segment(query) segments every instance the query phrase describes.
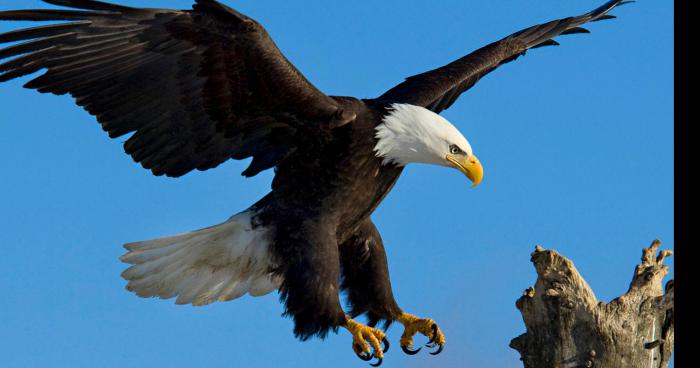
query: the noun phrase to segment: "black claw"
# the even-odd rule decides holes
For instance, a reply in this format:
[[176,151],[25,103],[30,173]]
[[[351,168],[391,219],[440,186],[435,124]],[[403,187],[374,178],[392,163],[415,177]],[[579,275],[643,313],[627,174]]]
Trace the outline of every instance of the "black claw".
[[[372,355],[369,353],[365,353],[361,354],[357,353],[356,354],[361,360],[365,361],[369,361],[372,359]],[[358,344],[355,345],[356,350],[361,350],[361,346]]]
[[440,354],[443,350],[444,349],[444,345],[439,345],[439,346],[438,350],[434,352],[430,352],[431,355],[436,355]]
[[373,367],[377,367],[381,366],[382,362],[383,364],[383,359],[381,358],[376,358],[379,360],[375,363],[374,363],[369,364]]
[[408,355],[414,355],[418,354],[421,350],[423,348],[419,348],[415,350],[411,350],[409,347],[405,346],[402,345],[401,347],[405,354],[406,353]]
[[444,345],[439,344],[435,341],[438,337],[438,326],[435,324],[432,325],[432,329],[433,331],[432,336],[429,342],[426,346],[430,348],[438,347],[438,349],[434,352],[430,352],[431,355],[436,355],[440,354],[443,350],[444,349]]
[[429,341],[428,344],[435,345],[437,337],[438,337],[438,326],[435,324],[433,324],[431,328],[432,328],[433,334],[432,332],[432,336]]
[[384,346],[383,352],[386,353],[389,351],[390,345],[390,344],[386,337],[382,340],[382,342]]

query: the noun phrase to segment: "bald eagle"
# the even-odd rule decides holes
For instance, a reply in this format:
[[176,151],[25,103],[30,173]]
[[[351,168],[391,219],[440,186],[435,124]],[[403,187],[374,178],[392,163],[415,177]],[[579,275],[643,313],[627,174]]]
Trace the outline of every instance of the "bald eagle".
[[[194,170],[209,170],[232,158],[238,160],[252,158],[250,166],[241,174],[249,178],[274,167],[275,173],[271,192],[247,209],[216,226],[175,236],[128,244],[121,260],[130,265],[123,273],[128,289],[141,297],[176,298],[176,304],[206,305],[216,301],[229,301],[247,294],[258,297],[278,290],[287,316],[293,317],[295,336],[304,340],[344,328],[352,334],[354,352],[366,362],[376,357],[378,366],[390,346],[378,324],[398,322],[406,328],[399,343],[407,354],[416,354],[412,339],[418,334],[426,335],[435,355],[442,350],[446,339],[435,321],[405,313],[393,299],[383,242],[370,216],[391,189],[408,163],[426,163],[459,169],[476,187],[483,179],[483,169],[468,140],[452,124],[439,115],[488,73],[538,47],[556,45],[555,36],[589,32],[581,24],[612,18],[609,11],[630,1],[613,0],[584,15],[556,20],[524,29],[440,68],[411,77],[377,98],[363,99],[326,95],[315,87],[283,55],[263,27],[253,19],[214,0],[196,0],[191,10],[142,9],[89,0],[42,0],[62,9],[2,11],[0,20],[60,22],[0,34],[0,43],[11,43],[0,51],[0,82],[44,71],[24,86],[44,93],[69,94],[98,121],[111,138],[130,135],[124,146],[126,153],[156,176],[180,177]],[[346,290],[351,310],[344,312],[338,295]],[[364,313],[369,318],[366,325],[353,320]]]

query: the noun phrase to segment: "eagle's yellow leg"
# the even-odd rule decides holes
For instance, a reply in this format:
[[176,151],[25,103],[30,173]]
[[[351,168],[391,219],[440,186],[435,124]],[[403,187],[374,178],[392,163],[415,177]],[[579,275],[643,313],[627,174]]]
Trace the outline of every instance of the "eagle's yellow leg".
[[421,318],[405,313],[404,313],[396,320],[405,326],[405,330],[401,337],[400,344],[404,352],[410,355],[418,353],[422,349],[413,350],[413,339],[416,334],[419,333],[429,338],[429,342],[427,346],[432,347],[438,347],[437,351],[430,353],[433,355],[437,355],[442,351],[446,341],[442,332],[434,320],[426,318]]
[[[378,329],[370,327],[355,321],[348,317],[347,316],[345,327],[353,336],[353,349],[360,359],[367,361],[371,360],[374,356],[379,361],[371,366],[378,367],[382,363],[384,354],[389,348],[389,344],[384,332]],[[386,346],[382,349],[382,342]]]

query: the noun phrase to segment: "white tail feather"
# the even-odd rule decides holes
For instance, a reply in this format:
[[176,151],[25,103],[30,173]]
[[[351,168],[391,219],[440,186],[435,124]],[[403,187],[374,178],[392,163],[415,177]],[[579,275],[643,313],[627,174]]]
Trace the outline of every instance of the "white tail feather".
[[126,244],[127,253],[120,258],[123,262],[133,265],[121,274],[128,281],[127,289],[142,297],[159,297],[163,299],[177,298],[176,304],[192,304],[196,306],[208,305],[216,301],[229,301],[240,297],[248,293],[253,296],[265,295],[279,288],[281,280],[269,273],[273,266],[269,252],[271,230],[263,227],[252,229],[250,212],[244,212],[219,225],[185,234],[148,241]]

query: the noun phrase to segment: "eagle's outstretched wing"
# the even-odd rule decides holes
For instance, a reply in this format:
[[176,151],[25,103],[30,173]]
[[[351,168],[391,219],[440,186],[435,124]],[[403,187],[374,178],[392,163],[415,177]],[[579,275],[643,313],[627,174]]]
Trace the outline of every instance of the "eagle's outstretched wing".
[[96,117],[112,138],[135,132],[125,143],[126,152],[156,175],[181,176],[195,169],[204,170],[212,168],[231,158],[238,159],[253,157],[253,162],[243,175],[252,176],[279,163],[295,146],[295,134],[301,129],[313,132],[326,124],[333,126],[351,121],[355,116],[340,109],[335,101],[318,90],[286,59],[260,24],[246,16],[213,0],[197,0],[192,10],[139,9],[90,0],[42,0],[47,3],[78,9],[0,11],[0,20],[59,21],[64,22],[0,34],[0,43],[16,42],[0,51],[0,60],[11,59],[0,64],[0,83],[45,69],[45,73],[24,86],[44,93],[71,94],[78,104]]
[[559,44],[551,38],[561,35],[590,32],[580,26],[586,23],[614,18],[609,12],[616,7],[634,1],[613,0],[584,15],[556,20],[522,30],[494,43],[488,45],[462,58],[440,68],[407,78],[404,82],[396,86],[377,99],[386,101],[406,103],[425,107],[437,113],[449,108],[459,97],[462,93],[474,86],[481,78],[502,65],[523,56],[529,49]]

